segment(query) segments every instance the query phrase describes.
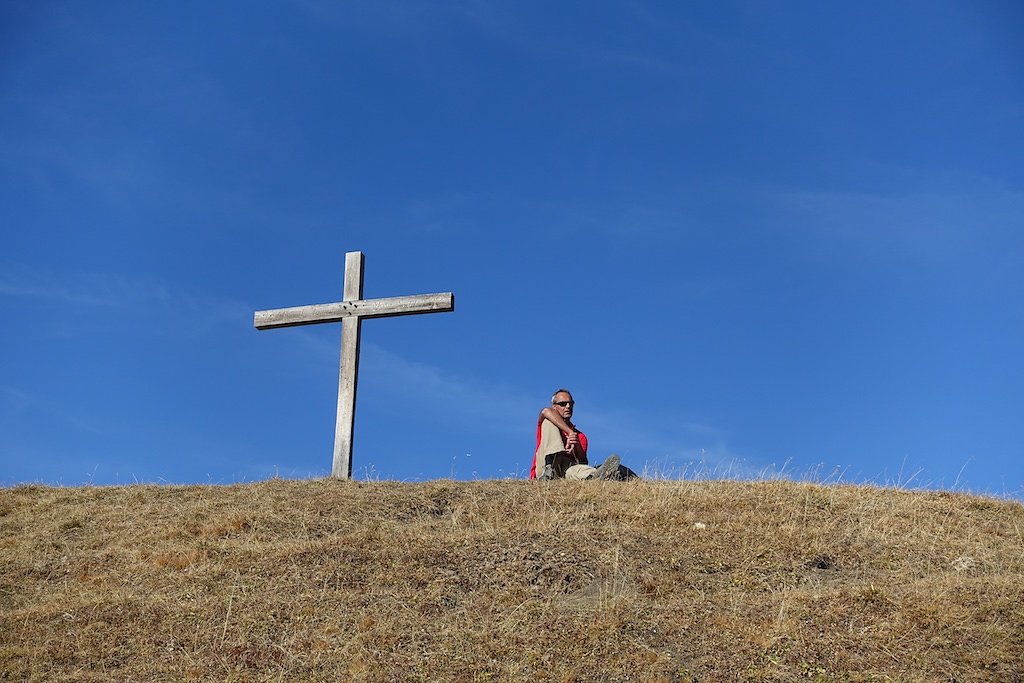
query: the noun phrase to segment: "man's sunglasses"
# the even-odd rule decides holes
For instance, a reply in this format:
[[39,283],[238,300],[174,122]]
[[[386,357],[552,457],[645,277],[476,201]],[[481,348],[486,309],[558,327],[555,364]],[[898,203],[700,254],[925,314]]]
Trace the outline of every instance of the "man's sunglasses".
[[553,401],[553,405],[559,406],[561,407],[572,406],[574,405],[574,401]]

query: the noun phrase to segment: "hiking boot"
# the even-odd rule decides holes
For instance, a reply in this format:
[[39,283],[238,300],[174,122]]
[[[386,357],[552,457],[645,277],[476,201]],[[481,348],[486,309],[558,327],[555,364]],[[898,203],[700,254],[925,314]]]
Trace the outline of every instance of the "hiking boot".
[[592,478],[602,480],[618,479],[620,462],[620,457],[615,454],[611,454],[596,470]]
[[543,481],[549,481],[554,479],[553,470],[551,465],[545,464],[542,474],[538,478],[538,480]]

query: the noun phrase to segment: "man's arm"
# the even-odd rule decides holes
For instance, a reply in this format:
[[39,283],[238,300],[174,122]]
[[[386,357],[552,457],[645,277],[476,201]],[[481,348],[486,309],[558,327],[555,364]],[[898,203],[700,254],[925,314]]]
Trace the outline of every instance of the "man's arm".
[[565,444],[567,453],[578,459],[581,457],[586,457],[586,452],[579,442],[577,436],[577,430],[568,422],[554,408],[546,407],[540,411],[538,421],[546,419],[567,435]]
[[551,422],[563,432],[572,434],[576,431],[574,427],[567,422],[556,410],[550,407],[545,407],[540,412],[538,422],[545,419]]

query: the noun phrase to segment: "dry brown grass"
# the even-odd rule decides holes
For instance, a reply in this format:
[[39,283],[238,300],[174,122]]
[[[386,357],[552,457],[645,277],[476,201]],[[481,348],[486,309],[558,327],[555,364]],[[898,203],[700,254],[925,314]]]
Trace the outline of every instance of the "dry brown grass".
[[617,483],[437,482],[418,484],[277,480],[238,486],[19,487],[0,491],[0,680],[61,681],[340,681],[1024,681],[1024,506],[1015,502],[956,494],[786,482],[676,481]]

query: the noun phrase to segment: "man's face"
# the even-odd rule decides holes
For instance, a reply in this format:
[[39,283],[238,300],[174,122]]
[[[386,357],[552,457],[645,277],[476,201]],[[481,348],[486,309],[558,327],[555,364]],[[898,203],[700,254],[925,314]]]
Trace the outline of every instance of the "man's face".
[[566,392],[557,392],[552,399],[552,405],[564,419],[569,420],[573,414],[574,403],[571,395]]

